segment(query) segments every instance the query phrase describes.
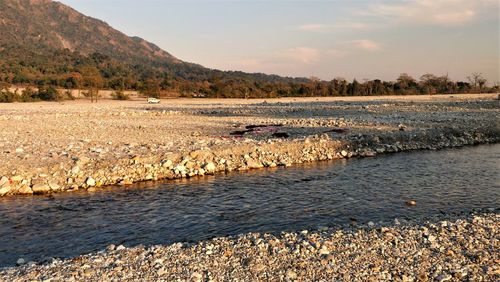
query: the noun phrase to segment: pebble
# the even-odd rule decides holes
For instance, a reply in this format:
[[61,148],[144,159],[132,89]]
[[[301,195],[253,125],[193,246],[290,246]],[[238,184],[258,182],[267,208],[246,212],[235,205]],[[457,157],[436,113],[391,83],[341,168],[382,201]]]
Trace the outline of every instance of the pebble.
[[96,185],[96,181],[91,177],[88,177],[86,181],[86,185],[89,185],[87,186],[92,187]]
[[38,183],[40,184],[36,184],[31,188],[33,192],[33,193],[37,194],[41,194],[50,192],[51,190],[51,189],[48,184],[42,183]]
[[25,264],[26,262],[23,258],[19,258],[16,262],[17,265],[20,266]]
[[[107,251],[83,255],[74,259],[59,260],[43,264],[31,264],[12,268],[0,269],[0,281],[41,281],[50,277],[56,281],[69,281],[69,277],[92,281],[266,281],[401,281],[449,281],[465,279],[469,281],[496,281],[498,253],[491,249],[498,235],[491,230],[497,230],[500,225],[500,214],[483,214],[445,222],[418,224],[411,226],[385,226],[383,234],[373,230],[350,228],[341,229],[333,228],[323,231],[283,232],[279,235],[260,233],[251,233],[228,237],[221,237],[195,243],[129,248],[111,245],[107,247]],[[430,237],[439,235],[440,242],[453,252],[436,252],[428,249],[428,243],[421,239],[424,232]]]

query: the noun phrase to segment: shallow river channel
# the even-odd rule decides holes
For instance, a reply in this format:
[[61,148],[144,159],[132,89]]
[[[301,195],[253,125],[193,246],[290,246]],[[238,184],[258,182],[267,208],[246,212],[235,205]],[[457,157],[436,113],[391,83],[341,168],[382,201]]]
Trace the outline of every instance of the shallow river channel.
[[[0,267],[14,265],[18,258],[39,261],[52,257],[71,257],[103,249],[110,244],[123,244],[127,246],[192,242],[219,236],[235,235],[250,232],[266,232],[297,231],[325,226],[339,227],[356,223],[365,224],[370,221],[388,223],[397,218],[401,221],[430,220],[470,213],[475,210],[500,211],[500,144],[454,149],[401,153],[370,158],[332,161],[291,167],[228,174],[185,180],[142,184],[127,188],[115,187],[91,193],[83,192],[57,194],[50,196],[13,197],[0,200]],[[417,201],[415,207],[404,204],[408,200]]]

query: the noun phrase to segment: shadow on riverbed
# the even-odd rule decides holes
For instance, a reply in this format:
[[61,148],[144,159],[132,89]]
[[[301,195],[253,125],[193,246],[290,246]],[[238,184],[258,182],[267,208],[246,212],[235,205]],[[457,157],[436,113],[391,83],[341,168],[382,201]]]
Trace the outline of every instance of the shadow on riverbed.
[[[396,154],[368,159],[357,159],[318,163],[294,167],[226,174],[193,179],[135,185],[129,188],[117,187],[90,193],[82,192],[57,194],[50,197],[40,196],[0,199],[0,266],[12,265],[20,257],[29,260],[40,260],[44,257],[68,257],[103,249],[110,244],[138,245],[165,244],[182,241],[193,242],[215,237],[251,232],[269,232],[294,231],[329,226],[339,227],[372,222],[391,223],[397,217],[401,222],[443,218],[468,214],[473,210],[499,207],[500,199],[499,179],[497,171],[500,148],[499,144],[457,149]],[[416,200],[416,205],[411,207],[404,204],[409,200]]]

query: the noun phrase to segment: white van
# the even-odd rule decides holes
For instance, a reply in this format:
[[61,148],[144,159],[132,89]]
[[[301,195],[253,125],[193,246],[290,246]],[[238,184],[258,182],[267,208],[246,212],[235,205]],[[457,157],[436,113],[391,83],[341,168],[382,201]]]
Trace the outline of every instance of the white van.
[[150,97],[149,97],[147,101],[147,103],[152,104],[159,104],[160,102],[160,100],[156,98]]

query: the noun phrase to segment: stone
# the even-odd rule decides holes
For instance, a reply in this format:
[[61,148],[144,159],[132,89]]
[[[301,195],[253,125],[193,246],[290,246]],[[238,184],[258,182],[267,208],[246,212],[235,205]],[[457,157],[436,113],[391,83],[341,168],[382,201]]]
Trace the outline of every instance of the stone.
[[193,273],[192,273],[191,277],[192,281],[198,282],[202,281],[203,277],[203,275],[201,273],[195,272]]
[[182,165],[177,165],[174,169],[175,173],[178,174],[185,174],[186,172],[186,167]]
[[33,192],[32,190],[29,186],[25,185],[24,185],[19,188],[18,193],[21,195],[29,195],[33,194]]
[[86,184],[91,187],[95,186],[96,185],[96,181],[91,177],[88,177],[86,181]]
[[408,200],[407,202],[406,200],[406,205],[411,206],[415,206],[417,204],[415,200]]
[[37,194],[41,194],[50,192],[51,191],[51,187],[50,189],[49,185],[43,183],[40,183],[33,185],[32,189],[33,193]]
[[174,163],[170,160],[165,160],[167,161],[163,162],[162,166],[166,168],[171,168],[173,164]]
[[205,169],[206,173],[211,173],[215,172],[216,167],[214,163],[213,162],[209,162],[204,166],[204,171]]
[[120,245],[117,247],[116,248],[117,251],[121,251],[126,249],[126,247],[122,245]]
[[250,169],[255,169],[262,168],[264,167],[262,163],[261,162],[250,158],[246,162],[247,167]]
[[436,277],[436,280],[440,282],[449,281],[452,279],[452,276],[448,274],[444,273]]
[[22,176],[18,175],[11,177],[11,180],[14,182],[22,182],[24,178]]
[[343,157],[347,157],[348,156],[348,152],[345,150],[343,150],[342,149],[341,154]]
[[19,258],[16,262],[17,265],[20,266],[25,264],[26,262],[23,258]]
[[292,270],[288,270],[286,273],[287,280],[288,279],[293,280],[297,279],[297,275],[296,272],[295,272]]
[[49,182],[49,184],[48,184],[51,189],[52,190],[56,191],[60,189],[60,185],[58,183],[54,182]]
[[0,178],[0,187],[4,186],[5,184],[9,183],[9,179],[8,178],[4,176],[5,177]]
[[3,196],[7,194],[11,191],[11,186],[5,185],[4,186],[0,188],[0,196]]
[[80,169],[78,165],[74,166],[71,170],[71,173],[74,175],[78,174],[80,171]]

